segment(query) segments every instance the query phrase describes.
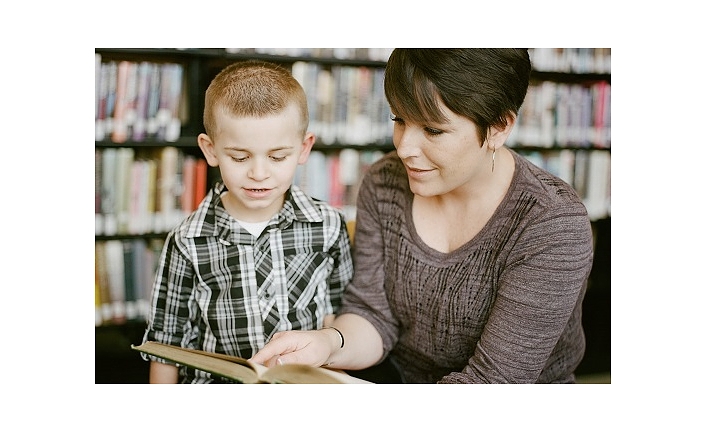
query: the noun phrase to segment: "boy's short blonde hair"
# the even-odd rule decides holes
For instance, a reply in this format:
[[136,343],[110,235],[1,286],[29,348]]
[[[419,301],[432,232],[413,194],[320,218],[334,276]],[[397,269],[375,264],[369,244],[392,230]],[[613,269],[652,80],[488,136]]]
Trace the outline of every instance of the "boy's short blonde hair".
[[203,120],[206,134],[214,138],[218,133],[218,126],[215,114],[219,109],[226,114],[236,116],[253,116],[258,117],[280,112],[293,102],[297,104],[300,112],[301,135],[304,136],[307,130],[309,121],[307,100],[303,88],[287,69],[274,63],[252,60],[232,64],[223,69],[213,80],[206,91]]

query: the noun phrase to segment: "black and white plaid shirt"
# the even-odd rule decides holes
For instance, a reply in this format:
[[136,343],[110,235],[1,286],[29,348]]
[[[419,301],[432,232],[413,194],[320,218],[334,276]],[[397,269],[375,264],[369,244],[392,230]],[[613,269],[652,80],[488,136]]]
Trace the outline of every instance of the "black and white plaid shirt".
[[[314,200],[293,185],[287,195],[282,209],[273,216],[260,236],[255,238],[227,213],[220,199],[226,187],[218,182],[194,212],[168,234],[161,254],[152,293],[147,329],[144,339],[190,348],[222,353],[248,358],[264,345],[275,332],[294,329],[317,329],[322,327],[324,316],[336,312],[339,307],[343,290],[354,274],[349,240],[344,219],[340,212],[326,203]],[[209,375],[192,369],[181,369],[186,382],[210,382]]]

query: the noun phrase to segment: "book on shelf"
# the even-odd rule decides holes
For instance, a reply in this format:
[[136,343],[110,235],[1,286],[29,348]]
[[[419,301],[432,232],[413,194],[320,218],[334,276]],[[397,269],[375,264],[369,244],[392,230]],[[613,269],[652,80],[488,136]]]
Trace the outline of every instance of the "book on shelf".
[[98,286],[97,290],[96,307],[96,325],[112,322],[114,314],[110,286],[110,282],[108,274],[108,258],[107,258],[105,242],[95,242],[95,260],[96,282]]
[[137,351],[200,370],[238,382],[250,384],[256,383],[327,384],[361,384],[370,382],[351,376],[342,371],[298,364],[285,364],[267,367],[240,357],[179,347],[156,342],[148,341],[138,346],[132,345],[131,348]]
[[102,222],[97,228],[102,230],[97,234],[113,235],[117,233],[116,195],[117,191],[116,174],[118,153],[116,148],[107,148],[102,150],[101,163],[101,187],[100,191],[101,207],[101,216],[99,217]]
[[190,156],[175,147],[168,146],[156,149],[136,149],[132,147],[104,148],[96,149],[95,196],[96,201],[95,234],[109,236],[116,235],[135,235],[166,232],[195,209],[207,193],[208,166],[205,160],[199,157]]
[[611,156],[609,152],[605,151],[592,151],[588,156],[588,167],[589,179],[587,182],[584,202],[591,219],[596,220],[610,216],[610,184]]
[[123,143],[127,140],[128,134],[128,128],[126,118],[128,91],[128,80],[132,63],[127,61],[120,61],[117,65],[117,71],[115,89],[115,97],[112,126],[112,131],[110,135],[112,141],[118,143]]
[[112,323],[120,324],[125,322],[127,317],[126,305],[125,267],[123,245],[120,240],[109,240],[104,243],[105,255],[105,270],[107,275],[106,282],[107,280],[110,301],[109,305],[112,319]]
[[175,214],[181,214],[181,210],[177,205],[177,196],[181,195],[176,189],[181,186],[177,183],[177,174],[180,155],[178,150],[174,147],[163,147],[159,156],[159,167],[157,175],[156,206],[157,211],[155,221],[155,230],[159,232],[168,230],[175,225]]
[[382,85],[384,68],[359,67],[334,65],[328,70],[314,62],[297,61],[292,66],[292,74],[301,84],[307,95],[310,120],[310,129],[322,144],[331,144],[337,142],[344,142],[351,145],[363,145],[391,139],[392,128],[389,119],[389,107],[385,102]]
[[120,324],[126,321],[144,319],[147,315],[152,286],[157,268],[158,257],[163,246],[163,239],[153,239],[135,238],[135,239],[99,241],[95,241],[96,326],[107,324]]
[[122,264],[124,281],[124,296],[125,318],[128,320],[134,320],[138,317],[137,292],[138,287],[136,283],[136,264],[137,264],[133,241],[121,241],[121,244],[123,252],[123,266]]
[[103,290],[107,288],[107,282],[102,279],[105,277],[105,272],[102,267],[105,265],[105,256],[99,256],[103,251],[103,247],[102,243],[95,243],[95,257],[94,261],[95,273],[95,326],[99,326],[103,324],[105,320],[106,314],[104,310],[104,302],[108,300],[103,296],[110,293],[104,293]]
[[95,141],[102,141],[105,137],[105,121],[108,86],[108,69],[107,64],[103,64],[101,54],[96,53],[96,64],[95,103]]
[[137,84],[135,104],[135,116],[132,131],[132,140],[138,142],[143,141],[147,135],[147,116],[149,99],[151,71],[154,66],[152,63],[144,61],[139,63],[137,70]]
[[195,181],[196,157],[188,155],[183,158],[182,175],[182,182],[183,184],[180,199],[180,204],[182,211],[186,214],[190,213],[193,209]]
[[205,159],[199,158],[196,160],[195,173],[193,203],[192,207],[194,211],[205,197],[207,193],[208,184],[207,180],[208,174],[208,165]]
[[170,142],[174,142],[179,138],[181,129],[181,110],[183,79],[183,66],[179,64],[166,63],[161,65],[160,84],[160,97],[159,108],[157,114],[157,122],[158,126],[157,135],[159,140]]
[[122,147],[117,149],[117,155],[114,181],[116,189],[115,211],[117,219],[117,233],[122,234],[130,233],[130,210],[132,194],[133,174],[133,166],[135,158],[135,150],[130,147]]
[[146,130],[147,138],[154,139],[157,137],[159,126],[157,117],[158,115],[161,96],[161,66],[158,64],[153,64],[150,69],[149,86],[147,97],[146,114]]
[[95,168],[94,172],[95,178],[94,186],[95,206],[95,234],[99,235],[103,233],[103,219],[101,205],[102,172],[102,158],[103,152],[97,148],[95,151]]

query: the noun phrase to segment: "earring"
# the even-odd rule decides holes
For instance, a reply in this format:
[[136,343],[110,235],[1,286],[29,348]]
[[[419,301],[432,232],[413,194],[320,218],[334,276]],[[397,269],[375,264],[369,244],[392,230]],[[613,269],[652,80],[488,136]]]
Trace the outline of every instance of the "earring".
[[496,150],[494,146],[493,148],[492,159],[491,172],[495,171],[494,170],[495,156],[495,152]]

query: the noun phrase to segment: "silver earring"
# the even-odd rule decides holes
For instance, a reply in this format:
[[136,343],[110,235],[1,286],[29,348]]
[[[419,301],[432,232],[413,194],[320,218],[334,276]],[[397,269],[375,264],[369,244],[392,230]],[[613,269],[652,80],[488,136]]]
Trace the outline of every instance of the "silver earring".
[[492,159],[491,172],[495,171],[494,170],[495,158],[495,151],[496,151],[495,147],[493,148]]

